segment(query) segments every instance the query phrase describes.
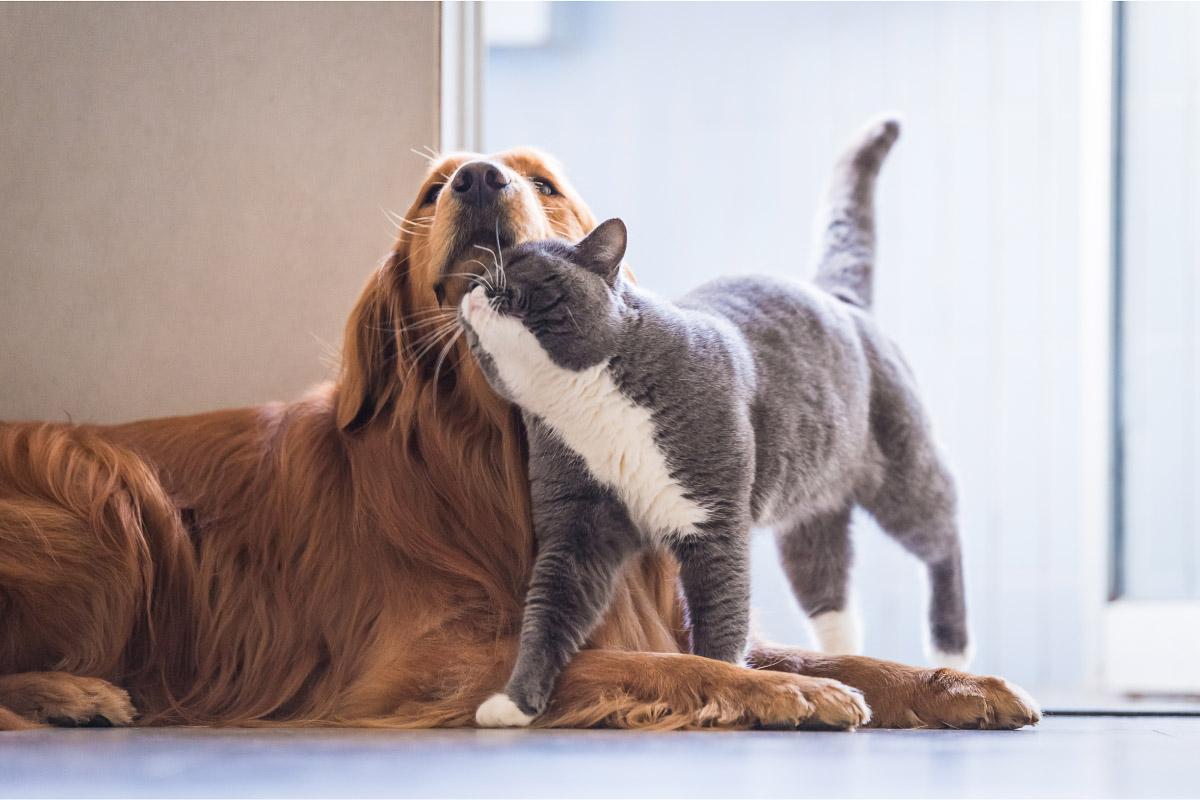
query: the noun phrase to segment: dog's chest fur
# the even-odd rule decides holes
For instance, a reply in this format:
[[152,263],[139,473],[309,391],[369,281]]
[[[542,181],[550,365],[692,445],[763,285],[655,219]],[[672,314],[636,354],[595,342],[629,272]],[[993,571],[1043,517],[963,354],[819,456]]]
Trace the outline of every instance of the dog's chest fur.
[[536,339],[522,324],[509,318],[492,317],[479,328],[480,341],[492,356],[496,370],[515,403],[538,418],[584,461],[594,480],[613,489],[624,503],[632,520],[647,536],[688,535],[709,518],[708,511],[689,497],[684,486],[673,476],[665,454],[657,443],[651,410],[633,402],[620,389],[606,363],[578,372],[555,365]]

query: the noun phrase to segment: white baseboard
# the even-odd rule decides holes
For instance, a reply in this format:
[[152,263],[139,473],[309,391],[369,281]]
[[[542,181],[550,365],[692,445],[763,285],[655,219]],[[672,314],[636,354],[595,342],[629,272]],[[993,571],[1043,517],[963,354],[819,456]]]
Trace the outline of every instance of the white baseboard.
[[1168,694],[1200,694],[1200,601],[1159,602],[1153,601],[1116,601],[1107,606],[1104,618],[1104,654],[1103,667],[1105,688],[1116,691]]

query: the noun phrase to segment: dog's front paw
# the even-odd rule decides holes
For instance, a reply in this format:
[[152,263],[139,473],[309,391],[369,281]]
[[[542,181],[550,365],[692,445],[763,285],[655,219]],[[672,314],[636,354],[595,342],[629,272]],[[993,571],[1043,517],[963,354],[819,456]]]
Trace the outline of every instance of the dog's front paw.
[[[747,671],[742,691],[733,697],[736,710],[751,727],[774,729],[852,730],[869,723],[871,712],[860,692],[835,680],[779,672]],[[717,718],[714,723],[720,725],[729,720]],[[721,705],[710,701],[708,708]]]
[[486,728],[513,727],[527,727],[536,718],[532,715],[525,714],[511,698],[502,693],[497,693],[489,698],[478,707],[475,718],[478,726]]
[[813,715],[799,727],[805,728],[851,730],[869,724],[871,717],[871,711],[862,693],[857,689],[830,679],[812,679],[820,682],[813,685],[805,692],[807,697],[814,707]]

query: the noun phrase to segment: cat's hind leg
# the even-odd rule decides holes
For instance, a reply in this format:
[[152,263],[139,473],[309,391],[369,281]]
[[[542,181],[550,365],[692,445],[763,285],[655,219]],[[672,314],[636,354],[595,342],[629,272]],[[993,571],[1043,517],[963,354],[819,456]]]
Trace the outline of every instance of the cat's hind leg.
[[928,657],[935,665],[967,670],[972,657],[967,623],[961,550],[955,517],[953,485],[948,472],[938,463],[920,467],[910,463],[908,472],[888,479],[881,490],[865,504],[883,530],[924,563],[928,572],[929,586],[928,622],[929,626]]
[[911,378],[898,355],[881,359],[875,366],[872,406],[872,433],[883,460],[880,481],[858,499],[874,517],[882,529],[925,564],[929,580],[928,622],[929,626],[928,656],[936,665],[966,670],[971,660],[960,538],[957,524],[956,493],[952,475],[941,457]]
[[776,540],[783,568],[795,595],[807,617],[821,651],[833,654],[859,654],[862,649],[861,621],[857,609],[851,601],[849,582],[853,556],[849,533],[850,527],[850,507],[822,514],[781,526],[776,532]]

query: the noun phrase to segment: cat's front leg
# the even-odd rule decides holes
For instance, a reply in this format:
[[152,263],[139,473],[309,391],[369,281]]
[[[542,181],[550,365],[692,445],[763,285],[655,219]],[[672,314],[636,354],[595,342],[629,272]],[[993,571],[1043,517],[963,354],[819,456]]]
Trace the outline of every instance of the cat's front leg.
[[749,528],[738,523],[711,527],[678,537],[672,543],[672,549],[680,563],[680,576],[686,598],[692,633],[692,652],[697,655],[737,663],[744,658],[749,629],[750,586],[749,579]]
[[642,545],[623,505],[610,491],[568,469],[533,483],[534,523],[539,548],[526,598],[517,663],[503,693],[492,696],[479,707],[475,719],[481,727],[507,727],[528,725],[545,710],[559,674],[588,639],[610,602],[616,577],[625,560]]

